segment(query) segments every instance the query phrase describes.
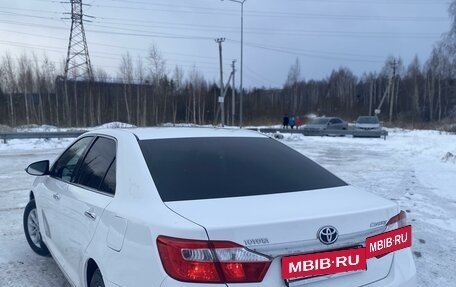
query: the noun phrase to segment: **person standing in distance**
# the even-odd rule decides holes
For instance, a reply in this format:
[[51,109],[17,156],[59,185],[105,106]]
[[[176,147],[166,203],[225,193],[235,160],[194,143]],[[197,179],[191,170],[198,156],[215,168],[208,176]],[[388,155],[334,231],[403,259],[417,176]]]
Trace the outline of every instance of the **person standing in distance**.
[[289,118],[287,114],[285,114],[283,118],[283,128],[286,129],[288,128],[289,122]]
[[295,124],[295,117],[292,115],[289,120],[289,125],[291,128],[292,129],[294,128]]

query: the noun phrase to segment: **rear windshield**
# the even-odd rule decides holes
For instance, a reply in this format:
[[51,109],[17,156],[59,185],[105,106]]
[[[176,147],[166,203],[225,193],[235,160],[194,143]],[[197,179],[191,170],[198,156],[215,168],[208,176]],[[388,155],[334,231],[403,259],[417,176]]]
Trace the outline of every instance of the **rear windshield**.
[[343,181],[298,152],[270,138],[219,138],[193,138],[142,140],[139,143],[150,172],[163,202],[175,201],[222,198],[274,194],[337,187],[347,185]]
[[379,123],[379,121],[377,117],[359,117],[357,121],[359,123],[375,124]]

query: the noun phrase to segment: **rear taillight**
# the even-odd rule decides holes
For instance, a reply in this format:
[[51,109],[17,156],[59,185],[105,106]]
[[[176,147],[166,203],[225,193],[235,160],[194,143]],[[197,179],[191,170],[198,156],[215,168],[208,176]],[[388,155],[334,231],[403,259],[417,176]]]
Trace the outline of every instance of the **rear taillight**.
[[401,212],[389,219],[387,223],[386,224],[386,230],[383,232],[386,232],[400,228],[406,226],[407,224],[406,212],[402,210]]
[[[405,227],[407,224],[406,212],[402,210],[401,212],[389,219],[387,223],[386,224],[386,228],[384,232],[388,232],[402,227]],[[379,259],[389,254],[390,253],[388,253],[381,255],[375,257],[378,259]]]
[[235,243],[223,241],[206,241],[182,239],[163,236],[158,236],[157,241],[158,249],[163,266],[169,276],[179,281],[199,283],[229,283],[260,282],[262,281],[270,265],[271,261],[268,257],[251,251]]

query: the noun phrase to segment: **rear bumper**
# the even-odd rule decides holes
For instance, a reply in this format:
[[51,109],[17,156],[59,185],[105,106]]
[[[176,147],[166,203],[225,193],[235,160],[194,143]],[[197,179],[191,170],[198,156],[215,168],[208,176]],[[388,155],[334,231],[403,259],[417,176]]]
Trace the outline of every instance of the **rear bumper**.
[[355,128],[353,131],[353,136],[356,137],[377,137],[388,136],[388,132],[386,130],[380,129],[359,129]]
[[[358,286],[359,287],[416,287],[416,268],[410,248],[409,248],[395,252],[394,257],[389,274],[384,278],[375,282],[366,285]],[[267,275],[265,279],[262,283],[240,284],[202,284],[184,283],[176,281],[170,278],[165,279],[161,285],[161,287],[194,287],[198,286],[225,287],[227,286],[232,287],[253,287],[276,286],[286,286],[283,280],[277,280],[277,278],[270,280]],[[331,280],[326,281],[322,281],[310,284],[303,283],[303,286],[322,287],[331,285],[338,286],[331,283],[328,285]],[[350,286],[350,276],[345,277],[339,277],[344,281],[344,285]]]
[[379,281],[370,284],[365,287],[416,287],[416,269],[411,250],[408,248],[401,250],[395,252],[392,266],[390,272],[387,277]]

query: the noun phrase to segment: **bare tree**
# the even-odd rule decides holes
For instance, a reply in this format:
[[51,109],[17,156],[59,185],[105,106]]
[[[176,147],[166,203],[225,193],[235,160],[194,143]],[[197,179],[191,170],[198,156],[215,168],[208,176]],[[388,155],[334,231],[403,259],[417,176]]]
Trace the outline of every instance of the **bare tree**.
[[145,78],[145,68],[144,66],[142,57],[138,56],[136,65],[135,74],[138,83],[136,91],[136,124],[139,125],[146,125],[146,123],[145,122],[141,122],[141,111],[140,106],[141,108],[141,102],[140,98],[142,93],[142,85],[144,84]]
[[98,93],[96,107],[97,113],[96,111],[97,119],[97,124],[101,124],[102,122],[102,100],[101,83],[107,83],[109,80],[109,76],[106,71],[100,68],[97,68],[95,72],[95,78],[100,84],[97,85],[98,89]]
[[26,54],[22,54],[18,60],[18,76],[19,88],[24,97],[25,108],[26,122],[28,126],[31,122],[30,115],[30,109],[29,98],[28,94],[31,92],[33,85],[33,78],[31,66],[31,63],[29,59]]
[[[44,111],[44,107],[42,95],[42,88],[44,85],[44,77],[38,57],[35,53],[32,53],[34,74],[34,89],[35,91],[38,95],[38,110],[39,108],[38,115],[38,122],[42,124],[45,120]],[[34,106],[33,104],[32,107]]]
[[131,85],[133,82],[133,72],[134,70],[133,63],[131,55],[130,55],[128,51],[126,54],[122,55],[121,62],[119,69],[120,74],[122,81],[124,85],[124,99],[126,110],[128,123],[131,123],[131,116],[129,102],[128,95],[131,95]]
[[184,73],[181,67],[180,67],[176,65],[174,71],[173,77],[174,83],[174,88],[172,99],[172,120],[174,125],[176,123],[177,113],[178,104],[179,96],[182,92],[183,84]]
[[166,62],[161,51],[157,45],[154,44],[149,48],[148,59],[150,66],[150,75],[152,76],[152,80],[156,83],[158,82],[160,78],[164,76],[166,73]]
[[207,88],[207,84],[204,78],[203,74],[194,67],[190,72],[188,78],[188,85],[191,91],[191,111],[194,124],[200,124],[204,123],[205,119],[204,114],[206,104],[204,95]]
[[[153,87],[152,103],[152,107],[154,119],[154,123],[158,123],[159,114],[158,116],[159,109],[158,106],[158,99],[157,99],[160,95],[160,79],[164,77],[166,73],[166,62],[163,56],[161,50],[154,44],[150,47],[148,56],[150,77]],[[147,99],[148,98],[144,97],[144,109],[143,113],[144,121],[145,123],[147,119]]]
[[299,58],[296,58],[295,63],[291,66],[287,77],[286,86],[290,88],[292,93],[291,109],[294,114],[297,112],[298,102],[298,83],[301,73],[301,67],[300,63]]
[[49,121],[52,122],[54,118],[59,126],[58,111],[58,99],[56,96],[56,109],[57,110],[53,111],[52,106],[52,102],[51,93],[55,91],[54,82],[56,75],[56,71],[55,64],[50,60],[46,54],[44,54],[42,63],[41,67],[43,75],[43,84],[46,91],[48,108],[46,113],[49,113],[48,116]]
[[3,60],[3,64],[2,64],[5,82],[5,86],[6,92],[10,95],[8,96],[9,102],[9,108],[10,122],[11,126],[16,126],[16,118],[14,104],[13,100],[13,96],[17,91],[17,82],[16,73],[17,73],[15,69],[13,60],[10,54],[5,53]]
[[413,121],[415,121],[415,117],[420,114],[421,107],[420,106],[420,82],[422,82],[422,80],[421,65],[417,56],[415,56],[411,64],[409,65],[407,75],[410,79],[412,79],[413,84],[412,103],[412,107]]

